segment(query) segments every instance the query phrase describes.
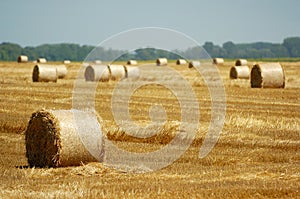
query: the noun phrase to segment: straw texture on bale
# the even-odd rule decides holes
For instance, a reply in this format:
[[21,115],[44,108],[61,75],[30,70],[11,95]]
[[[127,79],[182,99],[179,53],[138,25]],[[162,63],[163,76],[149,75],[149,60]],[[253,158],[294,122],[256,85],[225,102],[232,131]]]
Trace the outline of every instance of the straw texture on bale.
[[254,65],[251,71],[251,87],[254,88],[284,88],[285,86],[285,76],[284,71],[282,67],[279,63],[266,63],[262,64],[258,64]]
[[[89,153],[82,142],[76,127],[73,110],[40,110],[32,114],[25,133],[26,155],[29,165],[37,167],[53,167],[74,166],[89,162],[95,162],[98,160]],[[88,124],[91,117],[86,112],[79,111],[75,114],[83,114],[82,120]],[[101,152],[98,157],[101,162],[104,154],[103,147],[103,139],[98,141]]]
[[183,65],[187,63],[187,61],[183,59],[178,59],[176,62],[177,65]]
[[104,82],[109,81],[110,77],[110,70],[108,66],[104,65],[90,65],[86,67],[84,75],[86,81],[100,81]]
[[249,67],[247,66],[233,66],[232,68],[231,66],[230,73],[230,78],[233,79],[249,79],[250,73]]
[[64,78],[67,74],[68,71],[66,66],[64,65],[56,65],[57,73],[58,78]]
[[122,65],[108,65],[110,72],[110,76],[111,74],[110,79],[113,80],[119,80],[126,77],[126,69],[125,69],[126,67]]
[[38,58],[37,61],[37,63],[46,63],[48,61],[44,58]]
[[137,65],[138,62],[135,60],[128,60],[127,63],[127,65]]
[[19,57],[18,55],[18,60],[16,60],[20,63],[27,63],[28,61],[28,57],[24,55],[20,55]]
[[135,80],[139,78],[140,74],[139,68],[137,67],[128,66],[124,68],[126,69],[126,75],[125,77],[129,79]]
[[198,61],[192,61],[190,62],[189,63],[189,67],[188,65],[189,68],[198,67],[200,66],[200,62]]
[[70,64],[72,62],[69,60],[64,60],[63,63],[66,64]]
[[156,64],[159,66],[167,65],[168,64],[168,60],[165,58],[159,58],[156,60]]
[[247,60],[245,59],[238,59],[237,61],[236,59],[235,66],[246,66],[247,64]]
[[57,74],[57,70],[55,66],[49,65],[43,65],[37,64],[39,65],[35,65],[33,69],[32,78],[33,82],[57,82],[57,78],[58,78]]
[[214,58],[213,61],[213,63],[217,65],[221,65],[224,64],[224,59],[222,58]]

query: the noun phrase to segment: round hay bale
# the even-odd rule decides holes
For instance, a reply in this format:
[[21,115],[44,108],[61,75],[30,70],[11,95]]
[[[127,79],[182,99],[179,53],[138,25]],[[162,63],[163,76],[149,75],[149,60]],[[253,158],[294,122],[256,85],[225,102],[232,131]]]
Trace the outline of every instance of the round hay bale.
[[235,66],[246,66],[247,64],[247,60],[245,59],[238,59],[237,61],[236,59]]
[[187,63],[187,61],[183,59],[178,59],[176,62],[177,65],[183,65]]
[[90,65],[86,67],[84,75],[86,81],[100,81],[105,82],[109,81],[110,77],[110,70],[108,66],[104,65]]
[[68,71],[65,65],[56,65],[57,73],[58,78],[64,78],[66,76]]
[[213,60],[213,64],[220,65],[224,64],[224,59],[222,58],[214,58]]
[[167,58],[159,58],[156,60],[156,64],[159,66],[167,65],[168,63],[168,62]]
[[56,66],[50,65],[41,65],[39,64],[34,66],[32,76],[32,81],[35,82],[57,82],[57,77],[58,79],[57,72]]
[[111,76],[110,77],[111,80],[119,80],[126,77],[126,71],[125,69],[126,67],[122,65],[108,65],[110,72]]
[[140,71],[138,67],[132,67],[129,66],[125,67],[126,71],[125,69],[126,74],[125,77],[129,79],[135,80],[139,78],[140,74]]
[[189,67],[188,65],[189,68],[198,67],[200,66],[200,62],[198,61],[192,61],[190,62],[189,63]]
[[18,56],[17,62],[20,63],[27,63],[28,61],[28,57],[24,55],[19,55],[21,56]]
[[94,63],[97,64],[102,64],[102,61],[100,60],[95,60]]
[[249,67],[247,66],[233,66],[232,68],[231,66],[230,73],[230,78],[233,79],[249,79],[250,73]]
[[64,60],[63,63],[66,64],[70,64],[72,62],[69,60]]
[[[93,116],[92,113],[74,110],[40,110],[32,114],[25,133],[26,155],[28,162],[31,167],[53,167],[74,166],[89,162],[95,162],[98,160],[89,153],[82,142],[78,132],[78,126],[76,126],[74,114],[80,114],[80,118],[85,121],[80,122],[80,125],[84,124],[84,128],[91,128],[91,121]],[[104,154],[103,147],[103,140],[96,141],[99,143],[98,148],[102,152],[98,155],[100,162]]]
[[135,60],[128,60],[127,63],[127,65],[137,65],[137,61]]
[[46,63],[48,61],[44,58],[38,58],[37,61],[37,63]]
[[262,64],[258,64],[254,65],[251,71],[251,87],[254,88],[284,88],[285,86],[285,75],[284,71],[282,67],[279,63],[266,63]]

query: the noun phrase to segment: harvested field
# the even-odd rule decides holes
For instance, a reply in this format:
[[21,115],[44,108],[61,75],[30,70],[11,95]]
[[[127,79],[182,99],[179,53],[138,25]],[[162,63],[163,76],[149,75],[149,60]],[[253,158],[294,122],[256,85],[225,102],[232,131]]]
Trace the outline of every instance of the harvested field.
[[[167,167],[157,171],[141,174],[137,174],[142,168],[132,168],[134,173],[127,173],[110,168],[100,163],[89,163],[81,166],[52,168],[30,168],[26,158],[25,131],[33,111],[43,109],[67,110],[72,108],[72,93],[74,86],[74,82],[81,64],[73,62],[68,65],[68,75],[56,83],[32,82],[32,63],[0,62],[0,169],[0,198],[298,198],[300,193],[300,63],[281,63],[285,70],[285,88],[254,88],[250,88],[250,80],[240,79],[233,81],[227,76],[234,62],[225,62],[223,66],[218,66],[225,87],[227,106],[225,123],[218,141],[212,151],[203,159],[198,158],[200,148],[209,126],[211,114],[211,98],[203,79],[196,71],[170,62],[168,66],[179,72],[193,88],[199,104],[200,114],[200,126],[192,144],[182,157]],[[160,149],[172,140],[180,121],[180,104],[174,95],[165,87],[153,84],[142,87],[132,94],[129,108],[131,117],[137,124],[144,125],[150,122],[149,110],[152,105],[159,104],[164,107],[167,115],[167,122],[156,136],[143,139],[130,136],[116,125],[111,110],[111,98],[117,81],[99,82],[96,90],[95,107],[102,119],[105,129],[104,134],[120,148],[137,153],[149,152]],[[166,67],[154,67],[153,74],[146,77],[140,76],[140,80],[150,82],[158,77],[166,81],[173,81],[172,77],[167,74],[160,74],[159,70]],[[174,81],[178,89],[182,88],[178,81]],[[82,80],[88,85],[95,83]]]

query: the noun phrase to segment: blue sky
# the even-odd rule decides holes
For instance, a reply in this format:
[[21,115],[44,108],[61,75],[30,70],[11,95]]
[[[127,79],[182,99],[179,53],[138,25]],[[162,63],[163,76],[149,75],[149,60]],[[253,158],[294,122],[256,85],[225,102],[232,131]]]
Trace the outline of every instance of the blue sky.
[[74,43],[81,44],[96,45],[110,36],[129,29],[145,27],[160,27],[173,29],[186,34],[202,44],[206,41],[210,41],[220,45],[227,41],[232,41],[235,43],[246,43],[258,41],[281,43],[284,38],[292,36],[300,36],[300,0],[226,0],[187,0],[183,1],[159,0],[128,0],[124,1],[110,0],[25,0],[2,0],[0,3],[0,42],[10,42],[17,43],[23,46],[34,46],[46,43]]

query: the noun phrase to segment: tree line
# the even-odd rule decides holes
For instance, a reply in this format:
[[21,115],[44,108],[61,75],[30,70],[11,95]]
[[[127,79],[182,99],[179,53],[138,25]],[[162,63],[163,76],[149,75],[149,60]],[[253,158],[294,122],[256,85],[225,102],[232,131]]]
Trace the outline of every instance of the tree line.
[[[300,37],[291,37],[284,39],[282,44],[263,42],[259,42],[244,44],[236,44],[230,41],[225,43],[221,46],[213,44],[213,42],[205,42],[202,47],[206,50],[211,57],[221,57],[230,59],[241,58],[291,58],[300,57]],[[83,61],[90,52],[95,48],[94,46],[73,44],[64,43],[60,44],[45,44],[34,47],[22,47],[17,44],[5,42],[0,44],[0,61],[15,61],[20,54],[29,56],[29,60],[35,60],[40,57],[44,57],[50,61],[60,61],[68,59],[74,61]],[[131,53],[124,51],[112,49],[104,49],[98,46],[96,54],[101,54],[101,58],[103,61],[108,60],[127,60],[131,59],[142,60],[154,60],[159,57],[165,57],[169,59],[176,59],[182,56],[187,58],[191,57],[200,50],[199,47],[191,48],[182,52],[174,50],[174,53],[158,49],[151,48],[139,49]]]

